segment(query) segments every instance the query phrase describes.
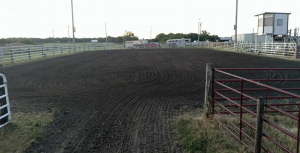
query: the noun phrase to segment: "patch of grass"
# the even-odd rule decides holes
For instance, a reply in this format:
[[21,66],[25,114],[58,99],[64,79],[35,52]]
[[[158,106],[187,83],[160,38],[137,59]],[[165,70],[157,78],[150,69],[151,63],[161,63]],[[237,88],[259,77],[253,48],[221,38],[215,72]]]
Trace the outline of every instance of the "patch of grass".
[[191,116],[182,116],[177,119],[175,123],[176,134],[177,134],[180,141],[179,144],[183,147],[186,152],[193,153],[213,153],[217,152],[228,153],[236,153],[245,152],[245,147],[241,146],[239,142],[234,140],[233,138],[222,129],[216,124],[209,120],[199,117],[196,118]]
[[[271,126],[265,122],[263,124],[263,133],[275,140],[277,142],[283,145],[287,148],[293,152],[296,152],[297,143],[296,140],[285,134],[279,130],[274,127]],[[297,121],[290,118],[281,114],[275,113],[265,113],[264,118],[265,119],[272,123],[277,125],[282,128],[295,135],[297,134]],[[275,144],[264,137],[262,139],[262,145],[271,152],[282,153],[286,152],[285,151],[275,145]],[[256,118],[249,114],[243,114],[243,119],[254,126],[256,125]],[[255,137],[255,130],[244,124],[243,125],[243,131],[253,138]],[[237,126],[239,125],[239,120],[231,115],[222,115],[224,116],[234,124]],[[229,124],[225,122],[225,120],[217,116],[214,116],[219,118],[222,122],[223,123],[237,135],[238,135],[238,131],[233,129]],[[242,138],[244,142],[251,146],[254,146],[254,142],[251,141],[243,135]],[[222,130],[224,130],[225,131],[226,130],[222,128]]]
[[53,108],[52,107],[51,112],[54,116],[58,114],[59,112],[57,108]]
[[54,118],[52,113],[12,113],[12,123],[9,124],[0,129],[0,148],[1,148],[0,152],[11,153],[17,153],[22,152],[27,148],[29,147],[31,143],[41,141],[43,138],[42,128],[52,123],[52,122]]
[[[175,125],[176,133],[180,141],[179,144],[184,148],[186,152],[193,153],[199,152],[204,153],[208,153],[221,152],[227,153],[250,152],[246,147],[237,140],[225,129],[214,120],[208,120],[200,117],[186,116],[181,116],[176,120]],[[277,129],[264,122],[263,133],[269,136],[276,141],[283,145],[294,153],[296,150],[297,142],[289,136],[285,134]],[[268,113],[264,115],[265,119],[277,125],[295,135],[297,134],[297,121],[290,118],[277,113]],[[275,144],[263,137],[262,141],[262,145],[271,152],[276,152],[280,153],[286,152],[275,145]],[[223,123],[237,136],[239,136],[239,132],[228,123],[224,119],[217,115],[214,116]],[[243,131],[253,138],[255,137],[255,131],[246,124],[242,124]],[[243,119],[254,126],[256,125],[256,118],[249,114],[243,114]],[[225,117],[238,127],[239,127],[239,119],[231,115],[226,115],[222,115]],[[254,147],[254,142],[250,141],[245,135],[242,135],[242,140],[250,146]],[[293,114],[296,116],[299,114],[295,113]]]

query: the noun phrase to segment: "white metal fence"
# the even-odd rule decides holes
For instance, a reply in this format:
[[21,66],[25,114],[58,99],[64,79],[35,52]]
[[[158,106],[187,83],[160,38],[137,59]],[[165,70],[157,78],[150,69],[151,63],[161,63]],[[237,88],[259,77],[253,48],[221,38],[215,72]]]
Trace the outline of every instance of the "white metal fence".
[[11,117],[10,106],[7,87],[7,82],[6,77],[2,74],[0,74],[0,128],[1,128],[10,122],[11,122]]
[[231,51],[243,52],[255,54],[260,55],[268,55],[280,57],[296,58],[300,58],[300,47],[295,43],[263,43],[259,44],[253,43],[240,43],[236,45],[232,42],[201,42],[200,45],[202,47],[216,48],[219,49]]
[[[7,63],[15,62],[24,60],[28,60],[46,57],[52,56],[63,55],[83,51],[96,50],[100,47],[95,44],[82,44],[80,45],[74,45],[76,46],[70,45],[55,45],[51,46],[39,45],[34,45],[14,46],[10,46],[0,47],[0,64]],[[103,47],[100,48],[103,49]]]

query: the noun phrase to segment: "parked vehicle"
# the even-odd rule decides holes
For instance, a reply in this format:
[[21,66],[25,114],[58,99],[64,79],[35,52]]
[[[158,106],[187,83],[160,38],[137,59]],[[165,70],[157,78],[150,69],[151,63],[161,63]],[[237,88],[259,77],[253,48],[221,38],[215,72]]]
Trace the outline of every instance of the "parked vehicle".
[[127,48],[147,48],[148,44],[148,40],[137,40],[135,41],[125,41],[124,47]]
[[168,47],[174,48],[179,47],[186,47],[186,43],[190,43],[191,41],[191,39],[181,38],[183,39],[170,39],[166,41],[167,48]]
[[162,46],[163,45],[156,42],[152,42],[148,43],[148,40],[137,40],[135,41],[125,41],[124,47],[127,48],[161,48]]
[[147,47],[150,48],[161,48],[162,46],[163,45],[156,42],[150,42]]

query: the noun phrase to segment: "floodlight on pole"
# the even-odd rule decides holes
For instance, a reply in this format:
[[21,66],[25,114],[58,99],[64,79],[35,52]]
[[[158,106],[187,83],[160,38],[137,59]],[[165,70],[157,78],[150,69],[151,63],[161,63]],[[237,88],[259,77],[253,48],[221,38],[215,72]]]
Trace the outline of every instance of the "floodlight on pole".
[[71,0],[71,4],[72,18],[72,26],[73,40],[73,46],[75,50],[75,36],[74,32],[75,34],[74,20],[73,7],[73,0]]

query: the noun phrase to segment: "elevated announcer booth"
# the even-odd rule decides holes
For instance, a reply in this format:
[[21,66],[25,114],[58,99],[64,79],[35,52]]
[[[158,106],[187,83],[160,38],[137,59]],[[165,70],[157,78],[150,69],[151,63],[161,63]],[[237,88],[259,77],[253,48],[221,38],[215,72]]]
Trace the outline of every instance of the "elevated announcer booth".
[[288,29],[289,15],[292,13],[284,13],[270,12],[266,12],[261,14],[256,15],[254,15],[258,17],[258,35],[272,35],[275,37],[279,36],[281,37],[287,35],[288,35]]

